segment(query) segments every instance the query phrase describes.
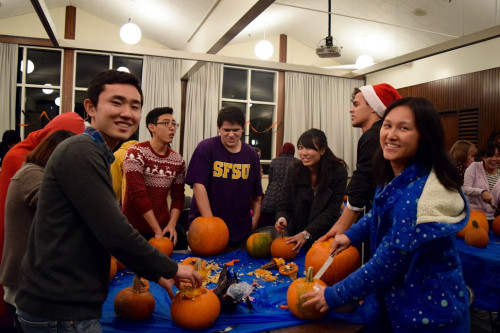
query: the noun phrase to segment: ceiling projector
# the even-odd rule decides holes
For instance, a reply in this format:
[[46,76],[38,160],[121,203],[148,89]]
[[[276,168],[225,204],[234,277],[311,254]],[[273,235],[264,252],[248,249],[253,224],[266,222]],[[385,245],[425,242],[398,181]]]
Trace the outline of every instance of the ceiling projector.
[[316,54],[321,58],[340,57],[341,55],[341,48],[337,46],[329,45],[321,45],[323,46],[318,46],[316,49]]

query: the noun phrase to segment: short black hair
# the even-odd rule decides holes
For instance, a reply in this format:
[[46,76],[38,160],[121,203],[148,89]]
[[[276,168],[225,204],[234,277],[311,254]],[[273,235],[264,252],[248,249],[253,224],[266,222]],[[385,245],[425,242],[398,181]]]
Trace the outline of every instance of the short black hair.
[[226,106],[221,109],[218,114],[217,121],[217,126],[219,129],[222,125],[224,121],[234,124],[239,124],[243,129],[245,125],[245,115],[241,109],[235,106]]
[[96,107],[97,107],[99,95],[104,91],[104,86],[107,84],[129,84],[133,86],[137,89],[140,94],[141,98],[141,107],[143,104],[143,93],[138,79],[133,75],[129,73],[112,69],[100,73],[95,76],[91,81],[88,87],[87,92],[87,97],[92,103]]
[[500,154],[500,142],[490,141],[488,142],[487,142],[481,151],[480,155],[484,158],[491,157],[495,155],[495,152],[497,149]]
[[173,114],[173,109],[170,107],[157,107],[159,108],[155,108],[148,113],[146,117],[146,126],[151,135],[152,135],[151,131],[149,131],[148,125],[151,124],[156,124],[156,121],[157,123],[159,117],[164,114]]

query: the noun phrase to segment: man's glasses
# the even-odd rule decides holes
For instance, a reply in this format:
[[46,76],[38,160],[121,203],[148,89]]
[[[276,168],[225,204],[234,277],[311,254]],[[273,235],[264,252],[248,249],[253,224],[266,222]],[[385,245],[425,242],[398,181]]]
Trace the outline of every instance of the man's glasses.
[[173,127],[177,128],[181,125],[179,123],[173,122],[165,121],[163,122],[157,122],[154,124],[158,125],[160,124],[165,126],[168,127],[173,126]]

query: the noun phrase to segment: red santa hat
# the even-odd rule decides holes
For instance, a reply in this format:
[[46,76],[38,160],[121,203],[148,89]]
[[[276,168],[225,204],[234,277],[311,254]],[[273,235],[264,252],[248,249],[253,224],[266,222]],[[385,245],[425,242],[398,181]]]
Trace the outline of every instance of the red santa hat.
[[400,94],[398,92],[395,88],[390,85],[385,83],[364,86],[359,88],[362,94],[366,101],[379,116],[383,117],[386,109],[392,102],[401,98]]

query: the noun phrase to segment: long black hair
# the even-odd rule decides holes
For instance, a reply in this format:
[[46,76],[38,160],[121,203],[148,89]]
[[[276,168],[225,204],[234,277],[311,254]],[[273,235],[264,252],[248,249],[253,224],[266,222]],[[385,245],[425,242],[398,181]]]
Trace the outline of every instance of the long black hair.
[[[444,131],[438,114],[434,107],[428,100],[418,97],[405,97],[392,103],[387,109],[382,120],[384,120],[391,111],[400,106],[407,106],[412,112],[414,116],[416,127],[420,135],[417,152],[413,157],[409,159],[408,164],[415,163],[421,166],[423,170],[427,171],[433,168],[437,177],[444,187],[450,190],[455,190],[460,191],[461,187],[461,179],[448,154],[445,148],[444,139]],[[378,185],[384,185],[394,178],[394,174],[390,162],[383,157],[382,149],[378,149],[374,161],[375,178]]]
[[[301,146],[319,151],[323,149],[325,150],[324,154],[321,156],[317,171],[317,191],[320,192],[326,189],[328,186],[327,182],[329,169],[334,165],[341,165],[346,167],[346,163],[341,159],[335,156],[334,154],[328,146],[327,138],[324,132],[316,128],[312,128],[301,135],[297,141],[297,147]],[[298,182],[300,175],[300,168],[308,168],[303,165],[301,161],[297,161],[293,170],[293,180]]]

